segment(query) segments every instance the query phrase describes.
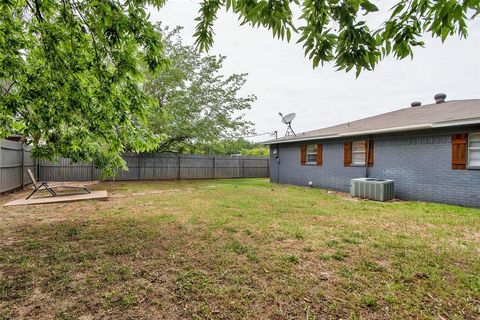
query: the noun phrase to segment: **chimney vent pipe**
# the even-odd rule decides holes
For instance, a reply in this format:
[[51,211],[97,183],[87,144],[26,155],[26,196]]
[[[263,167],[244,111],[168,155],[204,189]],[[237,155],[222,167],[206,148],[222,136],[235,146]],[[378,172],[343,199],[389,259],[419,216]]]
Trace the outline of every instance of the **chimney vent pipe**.
[[421,106],[421,102],[417,101],[415,101],[411,103],[411,107],[417,107]]
[[444,103],[446,98],[446,94],[444,93],[439,93],[435,95],[434,98],[437,104]]

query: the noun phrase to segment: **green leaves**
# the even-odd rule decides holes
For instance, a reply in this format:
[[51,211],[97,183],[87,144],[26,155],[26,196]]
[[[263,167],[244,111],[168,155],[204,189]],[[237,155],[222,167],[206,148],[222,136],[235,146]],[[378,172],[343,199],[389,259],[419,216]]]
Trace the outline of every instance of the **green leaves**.
[[194,35],[196,39],[195,45],[196,44],[200,51],[207,50],[213,45],[213,24],[217,17],[217,12],[222,4],[219,0],[204,0],[201,4],[199,11],[200,17],[194,19],[199,22],[196,27],[196,31]]
[[405,5],[405,4],[401,2],[397,4],[393,7],[395,9],[392,11],[391,18],[397,17],[396,16],[404,9]]
[[0,121],[2,125],[1,136],[13,133],[20,133],[34,146],[33,153],[38,158],[54,159],[58,156],[69,157],[76,161],[95,160],[98,166],[108,172],[113,172],[115,168],[124,166],[120,153],[127,150],[150,150],[158,144],[158,137],[146,130],[144,121],[147,107],[152,102],[141,87],[144,69],[157,70],[166,65],[161,37],[147,19],[146,8],[148,4],[160,6],[164,1],[148,1],[126,2],[87,0],[38,1],[23,0],[12,2],[3,1],[0,5],[0,83],[5,84],[0,91]]
[[362,1],[360,5],[362,9],[364,9],[367,13],[370,12],[374,12],[379,11],[378,7],[374,5],[374,4],[367,0],[366,1]]
[[[212,12],[217,12],[222,6],[238,15],[242,24],[247,23],[255,27],[261,26],[271,30],[274,37],[289,40],[297,34],[297,43],[302,44],[306,56],[315,68],[324,63],[332,61],[339,70],[356,70],[357,77],[362,70],[373,70],[380,61],[387,56],[392,55],[399,59],[413,56],[414,47],[423,46],[422,36],[426,31],[444,41],[449,37],[455,35],[465,38],[468,33],[466,22],[477,18],[480,12],[480,0],[412,0],[400,0],[392,7],[390,16],[381,23],[379,27],[370,28],[368,15],[381,10],[370,0],[312,0],[292,1],[280,0],[276,1],[254,0],[228,0],[226,1],[205,1],[197,19],[200,26],[210,26],[206,28],[197,28],[197,46],[207,50],[213,45],[213,24],[216,17]],[[298,7],[301,11],[297,27],[293,24],[292,7]]]
[[[206,50],[210,49],[213,44],[213,24],[217,17],[217,13],[220,8],[225,6],[226,10],[231,10],[239,16],[242,24],[248,24],[254,27],[262,26],[272,31],[273,37],[285,40],[290,41],[292,35],[292,31],[296,31],[292,21],[292,12],[290,6],[292,1],[286,0],[266,1],[268,0],[228,0],[224,1],[216,0],[204,0],[199,11],[199,15],[195,20],[198,22],[194,36],[196,40],[195,44],[200,51]],[[298,0],[292,2],[298,4]]]

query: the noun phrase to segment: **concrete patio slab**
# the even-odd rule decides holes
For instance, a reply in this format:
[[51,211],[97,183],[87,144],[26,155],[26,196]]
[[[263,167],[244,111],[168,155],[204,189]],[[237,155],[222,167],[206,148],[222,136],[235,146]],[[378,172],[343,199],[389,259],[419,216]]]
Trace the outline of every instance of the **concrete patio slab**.
[[4,204],[4,206],[29,205],[48,204],[55,203],[59,203],[72,202],[86,200],[104,200],[108,199],[108,195],[106,190],[99,191],[91,191],[90,195],[89,193],[73,194],[59,195],[55,197],[51,196],[45,196],[32,198],[28,199],[28,200],[24,198],[15,200]]

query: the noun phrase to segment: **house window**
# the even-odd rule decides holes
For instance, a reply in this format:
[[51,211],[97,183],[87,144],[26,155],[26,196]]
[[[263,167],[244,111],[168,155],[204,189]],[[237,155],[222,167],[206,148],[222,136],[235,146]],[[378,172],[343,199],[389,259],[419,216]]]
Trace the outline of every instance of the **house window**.
[[315,163],[316,165],[317,159],[317,145],[309,145],[307,146],[306,157],[307,163]]
[[355,141],[354,143],[353,141],[352,160],[352,164],[355,165],[365,165],[366,153],[366,142],[364,141]]
[[480,166],[480,132],[478,133],[472,133],[469,135],[468,144],[468,164],[471,166]]

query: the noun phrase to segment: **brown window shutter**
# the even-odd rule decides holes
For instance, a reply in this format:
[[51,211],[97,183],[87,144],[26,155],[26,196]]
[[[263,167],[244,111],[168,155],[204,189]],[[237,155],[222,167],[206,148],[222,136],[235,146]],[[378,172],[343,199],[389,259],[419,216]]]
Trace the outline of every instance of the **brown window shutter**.
[[322,166],[323,164],[323,145],[321,144],[317,144],[316,164],[319,166]]
[[461,134],[452,134],[452,170],[462,170],[466,169],[467,159],[466,161],[467,155],[467,136],[466,132]]
[[301,165],[305,165],[306,161],[306,150],[307,146],[306,145],[302,145],[301,148]]
[[346,142],[348,143],[344,143],[344,166],[350,166],[352,162],[352,142]]
[[368,150],[367,161],[367,166],[369,167],[373,167],[374,163],[374,141],[372,140],[371,139],[368,143],[368,149],[365,150]]

